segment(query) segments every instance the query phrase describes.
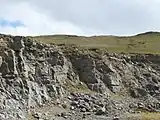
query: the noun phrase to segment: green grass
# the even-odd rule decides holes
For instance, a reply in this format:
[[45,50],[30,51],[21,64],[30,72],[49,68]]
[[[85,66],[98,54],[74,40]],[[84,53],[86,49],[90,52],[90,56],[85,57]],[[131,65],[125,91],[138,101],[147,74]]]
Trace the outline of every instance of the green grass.
[[114,52],[121,53],[119,52],[130,53],[150,53],[159,54],[160,52],[160,46],[159,48],[160,42],[160,33],[156,32],[146,32],[148,33],[137,34],[139,35],[125,37],[111,36],[96,36],[88,37],[82,36],[64,35],[59,35],[37,36],[32,38],[39,41],[40,41],[44,43],[61,44],[71,45],[72,44],[82,47],[87,48],[101,48],[105,49],[110,52]]
[[142,120],[160,120],[160,113],[142,113],[141,116],[142,116]]
[[142,112],[140,113],[130,114],[130,113],[126,115],[127,119],[125,120],[160,120],[160,113],[148,112]]
[[64,88],[70,92],[84,93],[93,93],[87,86],[86,84],[82,83],[76,83],[72,81],[68,80],[66,80],[64,85],[63,86]]

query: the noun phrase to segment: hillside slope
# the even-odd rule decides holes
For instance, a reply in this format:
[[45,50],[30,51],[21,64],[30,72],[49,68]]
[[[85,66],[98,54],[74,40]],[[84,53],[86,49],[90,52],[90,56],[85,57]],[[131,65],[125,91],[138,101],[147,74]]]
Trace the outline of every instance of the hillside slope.
[[150,53],[159,54],[160,52],[160,46],[159,48],[160,40],[160,33],[158,32],[145,32],[147,33],[143,33],[133,36],[124,37],[112,36],[97,36],[87,37],[81,36],[63,35],[58,35],[42,36],[38,36],[33,38],[44,43],[64,44],[72,44],[87,48],[102,48],[107,50],[110,52],[114,52],[137,53]]
[[57,45],[50,45],[37,42],[27,37],[0,35],[0,119],[3,120],[59,120],[105,120],[129,120],[134,118],[144,120],[159,120],[160,118],[159,111],[160,113],[160,55],[146,54],[135,54],[113,53],[109,53],[104,50],[98,49],[89,49],[72,45],[73,46]]

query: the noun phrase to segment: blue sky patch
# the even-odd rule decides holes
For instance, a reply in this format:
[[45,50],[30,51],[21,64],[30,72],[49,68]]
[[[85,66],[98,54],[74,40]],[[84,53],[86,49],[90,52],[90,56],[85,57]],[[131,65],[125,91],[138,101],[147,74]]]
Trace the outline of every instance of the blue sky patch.
[[0,27],[10,27],[17,28],[15,27],[25,26],[20,20],[10,21],[12,20],[1,19],[0,17]]

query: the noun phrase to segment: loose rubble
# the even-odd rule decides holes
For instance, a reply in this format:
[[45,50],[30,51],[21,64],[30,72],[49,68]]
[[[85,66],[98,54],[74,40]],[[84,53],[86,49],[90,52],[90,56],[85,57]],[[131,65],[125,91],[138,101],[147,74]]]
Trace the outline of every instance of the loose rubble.
[[14,36],[0,35],[0,119],[5,120],[30,120],[34,119],[41,120],[86,120],[123,120],[125,115],[129,113],[134,113],[143,111],[154,112],[160,112],[160,55],[144,54],[146,55],[134,54],[119,54],[104,52],[99,51],[101,50],[85,50],[75,46],[55,45],[48,45],[37,42],[31,38],[19,36]]

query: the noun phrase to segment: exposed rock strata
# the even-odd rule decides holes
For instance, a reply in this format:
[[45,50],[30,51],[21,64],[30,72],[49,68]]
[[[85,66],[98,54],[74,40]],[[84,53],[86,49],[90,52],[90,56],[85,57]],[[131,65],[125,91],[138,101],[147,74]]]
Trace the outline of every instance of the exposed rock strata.
[[[78,48],[74,48],[70,52],[66,46],[46,45],[42,44],[28,38],[17,36],[17,37],[1,35],[0,40],[0,119],[21,119],[28,119],[28,112],[38,106],[42,108],[45,104],[55,100],[60,99],[60,105],[64,106],[63,101],[66,100],[71,111],[75,111],[78,113],[84,113],[89,112],[94,115],[103,115],[107,116],[120,115],[120,113],[131,112],[138,109],[144,109],[148,111],[156,111],[160,110],[160,73],[159,69],[160,59],[160,55],[141,55],[131,54],[127,55],[123,54],[113,54],[105,52],[100,52],[96,50],[87,50],[84,52]],[[73,87],[75,91],[69,91],[65,85]],[[76,86],[80,86],[80,91],[76,91]],[[86,86],[87,92],[86,91],[82,86]],[[76,93],[82,91],[84,93]],[[63,114],[62,116],[68,116]],[[65,118],[69,120],[69,117]]]

